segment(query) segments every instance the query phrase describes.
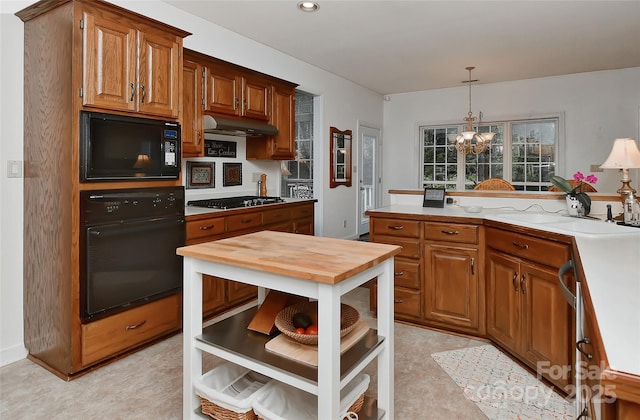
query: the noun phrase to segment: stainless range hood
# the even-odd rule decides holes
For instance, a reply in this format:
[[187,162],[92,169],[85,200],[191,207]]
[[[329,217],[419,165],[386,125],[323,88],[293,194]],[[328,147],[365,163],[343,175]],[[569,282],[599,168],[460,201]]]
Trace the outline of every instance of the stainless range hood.
[[265,123],[254,122],[242,120],[238,120],[229,118],[204,114],[204,132],[209,133],[229,135],[238,136],[255,137],[274,136],[278,134],[278,130],[275,126]]

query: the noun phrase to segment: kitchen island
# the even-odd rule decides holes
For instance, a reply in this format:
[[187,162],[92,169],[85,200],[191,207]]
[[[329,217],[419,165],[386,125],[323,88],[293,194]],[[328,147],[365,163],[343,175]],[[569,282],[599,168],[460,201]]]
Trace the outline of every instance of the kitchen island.
[[[344,240],[269,231],[263,231],[245,235],[183,247],[176,252],[184,257],[184,363],[183,418],[198,417],[199,405],[193,386],[195,379],[202,376],[202,351],[210,353],[316,395],[318,399],[318,419],[339,418],[340,392],[367,364],[377,358],[378,373],[377,408],[373,418],[393,418],[393,373],[393,257],[401,251],[398,246]],[[290,362],[292,369],[284,369],[260,358],[229,348],[222,342],[210,341],[202,326],[202,274],[213,275],[265,288],[282,291],[318,300],[318,324],[319,330],[317,371],[310,377],[296,372],[296,362]],[[378,317],[375,343],[348,363],[340,358],[340,310],[341,296],[374,278],[378,277]],[[246,338],[247,347],[251,347],[257,333],[236,329],[228,332],[238,340]],[[219,318],[247,316],[248,304]],[[265,298],[261,291],[259,301]]]

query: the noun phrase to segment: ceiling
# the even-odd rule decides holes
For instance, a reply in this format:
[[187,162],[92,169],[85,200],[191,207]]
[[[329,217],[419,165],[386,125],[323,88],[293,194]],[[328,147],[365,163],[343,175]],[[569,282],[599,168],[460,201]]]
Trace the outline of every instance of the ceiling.
[[460,86],[468,77],[467,66],[476,66],[471,76],[481,84],[640,66],[640,0],[618,1],[603,0],[535,1],[520,0],[500,1],[356,1],[318,0],[321,9],[313,13],[298,11],[296,0],[280,1],[261,0],[208,1],[164,0],[176,7],[382,94],[389,94]]

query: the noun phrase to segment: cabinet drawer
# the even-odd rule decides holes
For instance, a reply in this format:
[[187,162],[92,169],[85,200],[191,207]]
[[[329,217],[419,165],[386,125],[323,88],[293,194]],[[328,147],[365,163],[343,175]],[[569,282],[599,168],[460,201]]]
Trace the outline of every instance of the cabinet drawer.
[[394,312],[397,314],[402,314],[414,317],[421,317],[420,300],[420,292],[398,288],[394,288]]
[[486,242],[489,247],[502,251],[509,254],[554,267],[559,267],[569,259],[569,247],[568,245],[516,233],[503,231],[498,229],[490,228],[486,232]]
[[394,261],[394,285],[415,289],[420,289],[420,266],[419,262],[413,261],[408,261],[396,258]]
[[263,224],[267,225],[269,224],[282,222],[291,220],[291,212],[288,208],[279,209],[266,211],[263,212]]
[[226,219],[227,232],[233,231],[248,229],[248,228],[257,227],[262,225],[262,212],[243,214],[232,216],[228,216]]
[[303,218],[312,217],[314,214],[314,209],[313,205],[306,205],[302,206],[297,206],[292,208],[291,211],[291,215],[293,219],[299,219]]
[[387,235],[404,237],[419,238],[420,236],[420,222],[411,220],[385,219],[371,218],[372,225],[371,229],[374,235]]
[[114,355],[181,327],[181,295],[177,294],[91,323],[82,325],[82,365],[86,366],[100,360]]
[[225,229],[225,221],[223,217],[217,217],[219,218],[203,219],[205,220],[188,221],[186,225],[186,241],[214,235],[224,233]]
[[474,225],[438,223],[426,223],[424,231],[425,233],[425,239],[430,240],[476,244],[478,243],[478,226]]
[[314,234],[314,225],[313,218],[306,218],[308,219],[295,220],[293,224],[293,232],[297,234],[301,234],[312,235]]
[[406,238],[393,237],[385,236],[375,236],[375,242],[388,244],[395,245],[402,247],[401,252],[395,256],[397,257],[402,257],[414,259],[420,259],[420,242],[417,240]]

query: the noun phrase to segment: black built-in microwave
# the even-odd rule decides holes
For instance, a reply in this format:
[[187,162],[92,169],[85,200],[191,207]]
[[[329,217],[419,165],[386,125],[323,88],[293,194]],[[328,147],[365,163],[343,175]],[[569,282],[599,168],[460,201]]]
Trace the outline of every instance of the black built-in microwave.
[[181,135],[180,124],[176,122],[95,112],[81,111],[80,120],[80,182],[119,180],[164,179],[178,179],[180,174],[181,154]]

